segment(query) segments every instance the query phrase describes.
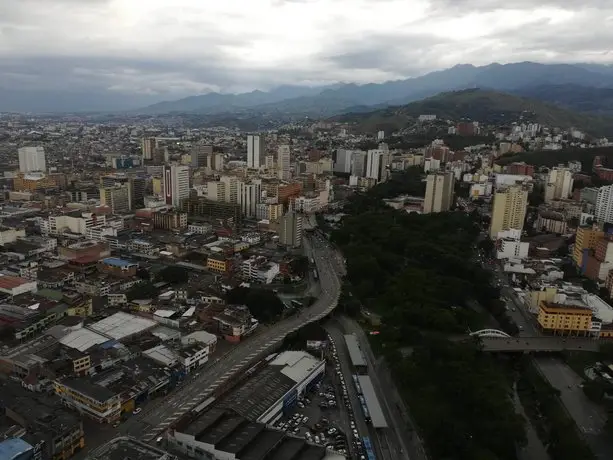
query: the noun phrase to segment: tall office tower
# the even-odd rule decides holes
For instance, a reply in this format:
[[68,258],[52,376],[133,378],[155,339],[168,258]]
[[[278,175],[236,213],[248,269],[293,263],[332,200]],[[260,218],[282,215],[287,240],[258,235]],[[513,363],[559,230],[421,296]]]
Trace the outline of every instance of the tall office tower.
[[235,204],[239,204],[239,189],[241,181],[235,176],[221,176],[220,180],[224,185],[224,194],[223,201],[228,203]]
[[209,162],[207,165],[211,170],[216,171],[223,171],[225,162],[224,163],[224,158],[223,154],[219,153],[214,153],[207,158],[209,158]]
[[568,168],[553,167],[549,173],[549,174],[545,190],[545,202],[549,202],[555,199],[566,199],[570,197],[572,193],[573,183],[573,178],[572,171]]
[[365,177],[375,179],[380,182],[385,182],[388,178],[389,172],[388,167],[391,160],[391,157],[388,149],[377,149],[367,151],[366,173]]
[[146,137],[142,139],[141,144],[142,156],[143,160],[153,160],[153,153],[156,147],[156,142],[155,138],[151,137]]
[[261,180],[253,180],[249,183],[241,182],[238,183],[239,187],[239,192],[238,197],[241,208],[241,211],[244,216],[248,218],[254,218],[257,214],[257,206],[261,201],[262,187]]
[[251,169],[259,169],[262,163],[265,153],[264,138],[259,135],[247,135],[247,167]]
[[180,206],[182,200],[189,198],[189,192],[190,188],[189,181],[189,166],[172,165],[172,166],[164,166],[164,176],[163,185],[165,200],[167,204],[176,207]]
[[279,179],[287,181],[291,179],[290,170],[290,145],[280,145],[278,148],[278,156],[277,161],[278,175]]
[[213,147],[210,145],[196,145],[192,147],[190,152],[191,158],[191,166],[194,168],[202,168],[208,166],[209,162],[209,157],[213,155]]
[[360,177],[364,177],[366,172],[367,156],[366,152],[361,151],[357,151],[353,153],[351,160],[351,175]]
[[454,185],[455,181],[453,172],[446,172],[448,173],[430,174],[427,177],[423,214],[444,212],[449,211],[453,203]]
[[135,177],[133,176],[129,178],[130,193],[131,193],[132,208],[139,209],[144,207],[144,198],[146,194],[147,184],[147,179],[143,177]]
[[132,198],[129,184],[115,184],[114,186],[102,187],[99,189],[100,193],[100,202],[101,206],[108,206],[113,214],[129,213],[132,209]]
[[38,171],[46,172],[46,162],[44,149],[41,145],[36,147],[23,147],[18,149],[19,164],[20,172],[24,173]]
[[523,186],[515,185],[497,191],[494,196],[490,229],[490,238],[495,239],[499,232],[512,229],[523,230],[524,223],[528,201],[528,189]]
[[341,173],[350,173],[351,171],[352,157],[353,159],[354,151],[352,150],[342,149],[338,149],[336,153],[336,161],[334,162],[333,171]]
[[300,247],[302,244],[303,222],[303,215],[295,212],[291,208],[286,214],[281,217],[279,224],[279,244],[289,247]]
[[599,188],[597,192],[595,209],[594,213],[597,223],[613,223],[613,185],[607,185]]
[[266,170],[270,170],[274,169],[275,165],[275,159],[273,155],[266,155],[264,159],[264,167]]

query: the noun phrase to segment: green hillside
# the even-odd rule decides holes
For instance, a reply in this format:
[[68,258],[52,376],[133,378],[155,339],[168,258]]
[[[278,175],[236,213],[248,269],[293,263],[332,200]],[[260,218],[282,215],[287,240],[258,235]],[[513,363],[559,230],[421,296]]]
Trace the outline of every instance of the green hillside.
[[589,115],[574,112],[540,101],[489,90],[471,89],[453,92],[447,92],[400,107],[392,107],[367,113],[347,114],[336,118],[336,120],[356,123],[361,128],[367,131],[382,129],[393,131],[407,127],[414,123],[415,118],[422,114],[433,114],[442,119],[459,120],[464,119],[489,124],[508,124],[520,121],[540,123],[544,125],[565,128],[575,127],[595,136],[604,136],[613,134],[613,118]]

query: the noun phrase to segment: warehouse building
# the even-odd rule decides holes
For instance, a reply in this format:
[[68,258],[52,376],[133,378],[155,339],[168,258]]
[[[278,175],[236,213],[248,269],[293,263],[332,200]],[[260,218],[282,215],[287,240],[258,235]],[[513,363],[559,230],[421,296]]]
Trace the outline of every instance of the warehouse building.
[[189,421],[168,433],[168,442],[172,450],[194,459],[207,460],[344,460],[344,456],[325,449],[323,446],[316,446],[308,443],[304,440],[285,435],[284,432],[267,428],[264,424],[252,422],[233,411],[220,408],[215,408],[204,413],[195,420]]

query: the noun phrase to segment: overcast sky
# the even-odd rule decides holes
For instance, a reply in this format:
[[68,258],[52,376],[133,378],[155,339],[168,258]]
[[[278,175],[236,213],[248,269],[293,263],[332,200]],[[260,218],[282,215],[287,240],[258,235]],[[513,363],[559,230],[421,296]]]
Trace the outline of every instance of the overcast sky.
[[0,0],[0,87],[61,90],[98,89],[108,91],[179,97],[211,91],[242,91],[284,84],[316,85],[341,81],[363,83],[410,77],[461,63],[482,64],[528,60],[543,62],[613,62],[613,0],[210,0]]

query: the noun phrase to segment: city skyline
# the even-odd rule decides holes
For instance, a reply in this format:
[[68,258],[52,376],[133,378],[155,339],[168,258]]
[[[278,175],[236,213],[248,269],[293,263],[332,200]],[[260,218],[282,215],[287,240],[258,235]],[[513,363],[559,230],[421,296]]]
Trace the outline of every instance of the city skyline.
[[287,84],[318,86],[340,82],[369,83],[414,77],[435,70],[466,63],[482,65],[495,61],[503,63],[527,60],[542,62],[613,62],[608,45],[613,37],[613,5],[603,1],[582,2],[547,0],[536,5],[523,1],[510,4],[493,0],[478,2],[471,0],[421,0],[408,4],[398,0],[380,0],[375,4],[362,0],[253,0],[249,2],[230,1],[219,3],[180,0],[176,1],[94,0],[87,2],[57,0],[52,9],[41,0],[7,0],[0,5],[0,27],[3,37],[0,53],[0,89],[105,93],[132,96],[136,102],[206,93],[211,91],[241,92]]

